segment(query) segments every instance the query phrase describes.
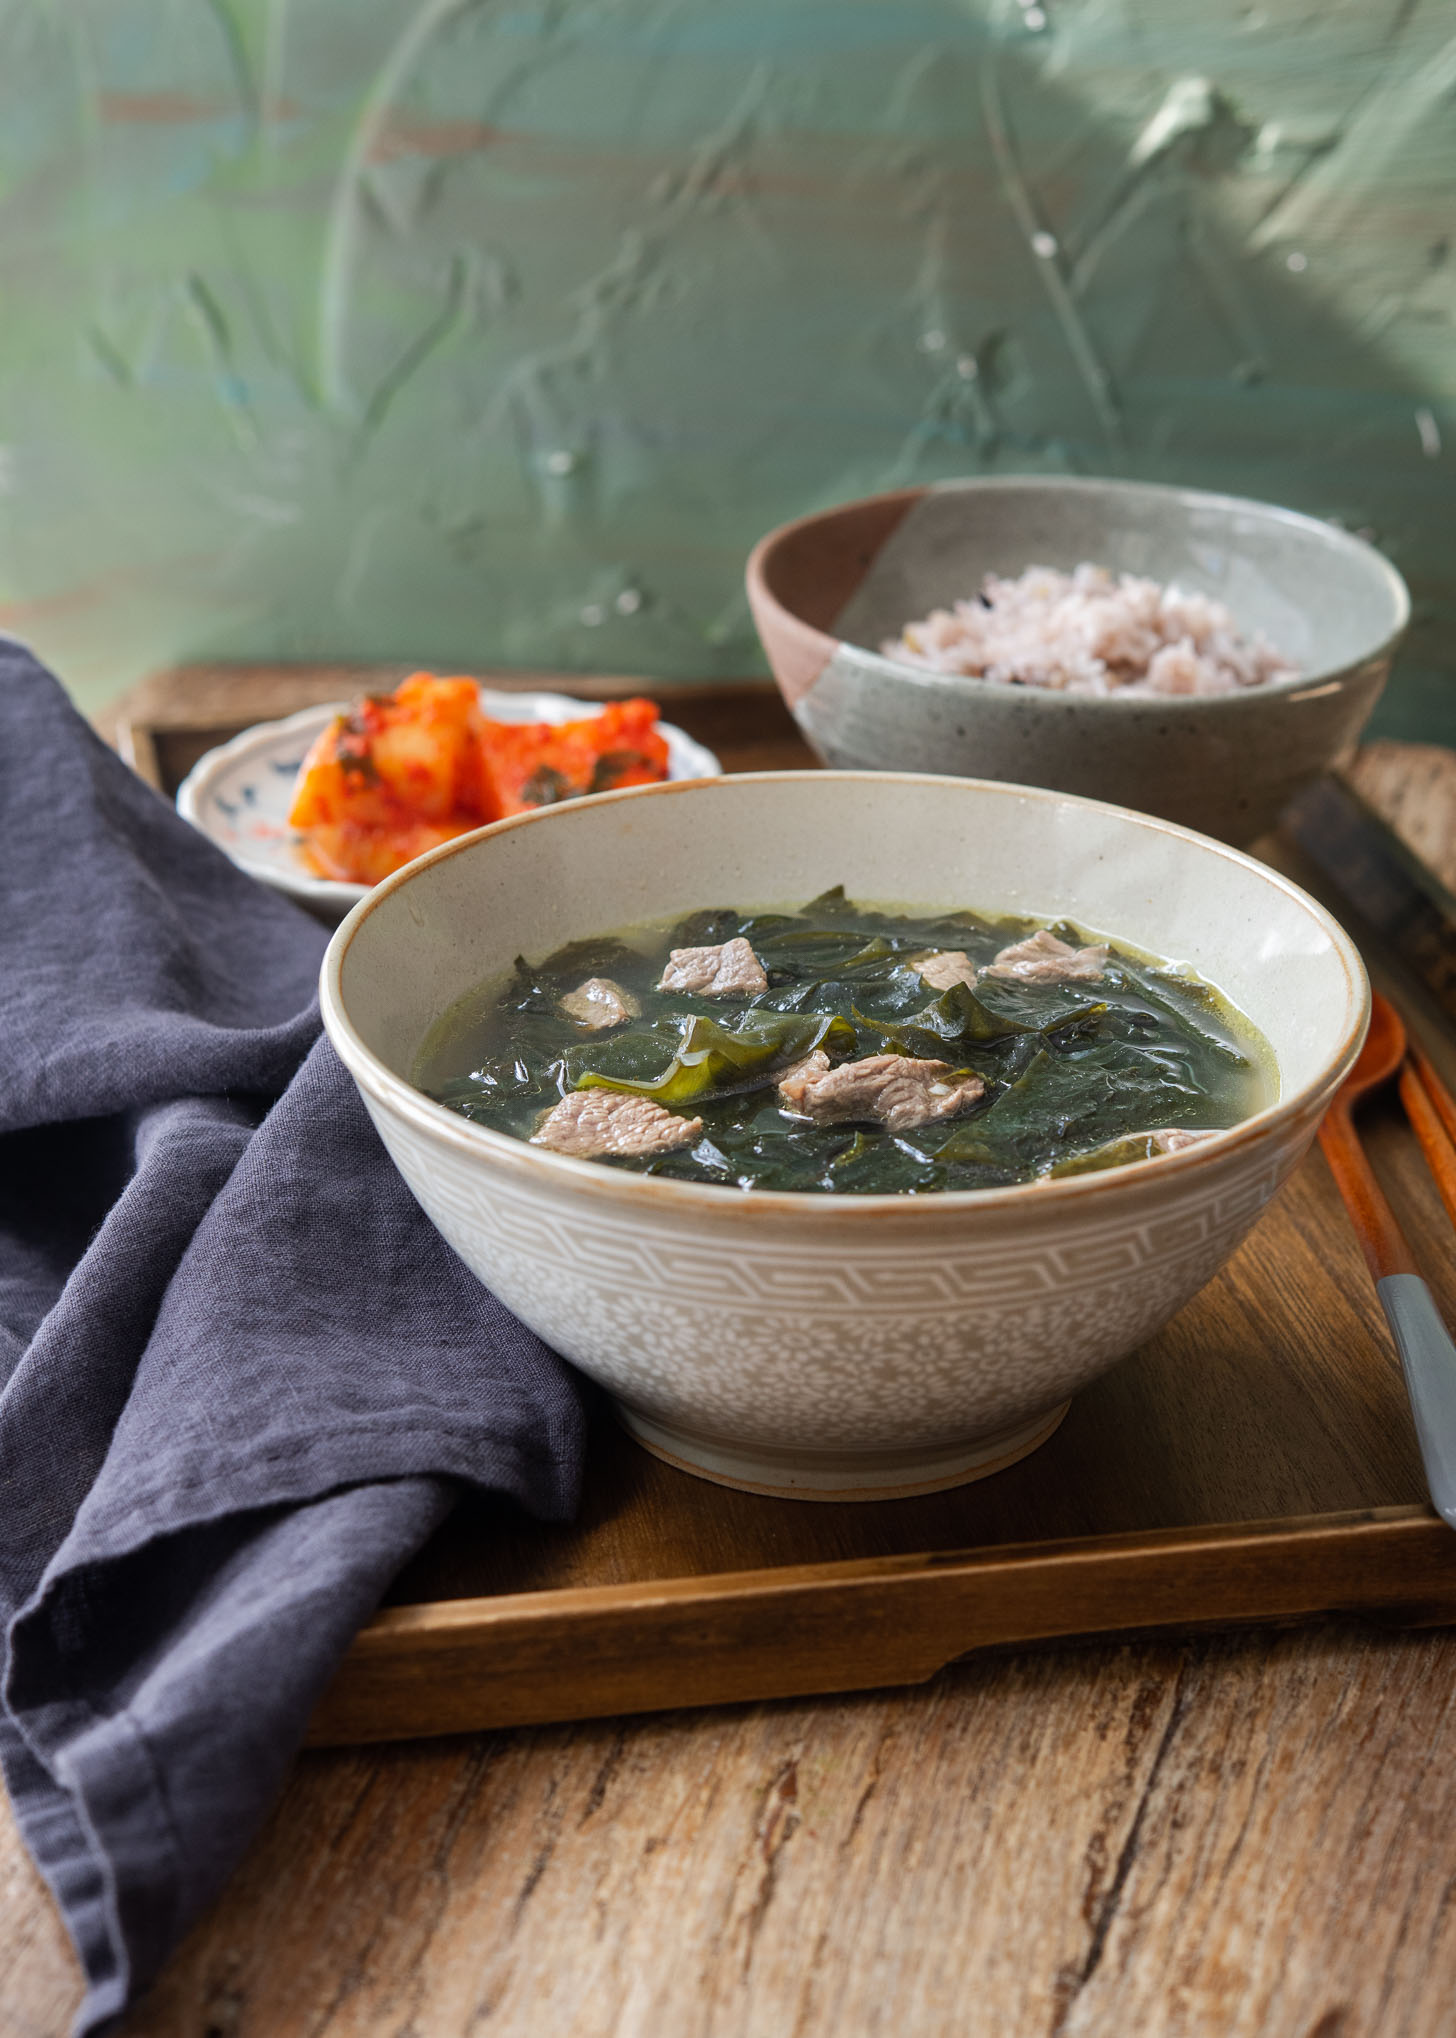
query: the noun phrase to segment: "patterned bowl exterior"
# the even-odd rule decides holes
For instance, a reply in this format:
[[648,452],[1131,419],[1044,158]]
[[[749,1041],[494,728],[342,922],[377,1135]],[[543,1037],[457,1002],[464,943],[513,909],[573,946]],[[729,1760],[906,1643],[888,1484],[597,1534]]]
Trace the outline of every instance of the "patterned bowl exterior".
[[1024,1208],[987,1210],[979,1223],[918,1198],[904,1223],[880,1215],[847,1249],[841,1216],[806,1197],[802,1217],[789,1225],[776,1215],[736,1250],[709,1209],[661,1204],[623,1213],[554,1181],[524,1182],[365,1090],[366,1103],[389,1152],[433,1223],[474,1272],[536,1332],[636,1413],[674,1431],[768,1452],[908,1454],[975,1442],[1053,1408],[1154,1332],[1214,1275],[1303,1156],[1319,1119],[1315,1108],[1271,1138],[1237,1147],[1168,1179],[1115,1181],[1039,1226]]
[[[1219,1269],[1300,1159],[1363,1037],[1369,995],[1357,953],[1323,908],[1254,860],[1147,817],[1038,790],[941,777],[759,774],[614,794],[509,822],[436,852],[380,886],[334,937],[321,979],[324,1021],[403,1177],[451,1247],[529,1326],[608,1390],[643,1441],[699,1472],[762,1490],[887,1493],[955,1483],[1035,1447],[1072,1394],[1153,1333]],[[774,870],[788,899],[809,897],[838,875],[856,896],[907,898],[927,847],[941,858],[944,895],[1022,911],[1038,896],[1084,898],[1089,921],[1159,953],[1209,959],[1215,981],[1264,1028],[1279,1066],[1279,1100],[1203,1146],[1105,1173],[979,1192],[906,1197],[744,1194],[573,1161],[470,1123],[434,1103],[407,1080],[427,1031],[515,954],[737,893],[758,902]]]

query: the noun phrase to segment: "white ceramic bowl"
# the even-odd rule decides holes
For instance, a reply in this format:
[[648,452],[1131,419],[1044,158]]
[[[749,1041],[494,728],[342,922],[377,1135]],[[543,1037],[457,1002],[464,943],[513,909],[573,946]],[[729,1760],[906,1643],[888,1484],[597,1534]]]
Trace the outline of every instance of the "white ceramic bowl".
[[[1321,906],[1254,859],[1165,822],[1075,797],[997,783],[898,773],[754,774],[612,794],[504,822],[433,852],[377,887],[336,932],[322,967],[323,1020],[390,1152],[424,1209],[465,1262],[545,1340],[609,1389],[629,1430],[660,1455],[725,1484],[810,1498],[887,1496],[957,1484],[1010,1462],[1050,1435],[1071,1394],[1151,1334],[1214,1274],[1304,1153],[1328,1099],[1356,1055],[1368,1020],[1368,984],[1353,944]],[[1278,1062],[1278,1099],[1240,1126],[1170,1157],[1048,1184],[902,1198],[752,1193],[644,1176],[554,1154],[476,1125],[429,1101],[409,1080],[425,1036],[465,991],[569,940],[708,905],[798,905],[840,881],[860,900],[1062,917],[1198,970],[1255,1022]]]
[[[176,804],[183,817],[210,837],[245,871],[329,921],[337,921],[369,893],[368,885],[321,878],[308,866],[288,817],[298,771],[313,740],[348,704],[337,702],[308,708],[281,720],[255,725],[202,757],[177,789]],[[481,710],[495,721],[560,723],[600,713],[602,705],[551,693],[516,693],[481,688]],[[668,745],[668,777],[674,781],[721,774],[718,757],[671,723],[657,724]]]

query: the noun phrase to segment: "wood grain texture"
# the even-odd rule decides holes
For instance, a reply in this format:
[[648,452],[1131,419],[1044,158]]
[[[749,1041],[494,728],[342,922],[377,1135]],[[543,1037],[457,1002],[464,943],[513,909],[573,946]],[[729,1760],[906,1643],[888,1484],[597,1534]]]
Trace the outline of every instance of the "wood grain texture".
[[48,1893],[23,1846],[5,1794],[0,1789],[0,2038],[62,2038],[82,1994],[70,1943]]
[[[1456,1640],[1332,1629],[1012,1655],[959,1667],[917,1692],[512,1732],[410,1748],[306,1756],[229,1891],[125,2025],[126,2038],[756,2038],[940,2038],[949,2033],[1083,2038],[1446,2038],[1456,1947],[1448,1839],[1456,1813]],[[0,1859],[22,1893],[0,1917],[1,2038],[54,2034],[75,1990],[10,1833],[0,1827]]]
[[1456,1225],[1456,1101],[1419,1046],[1412,1045],[1398,1082],[1401,1102],[1449,1217]]
[[1420,861],[1433,871],[1449,893],[1456,894],[1456,752],[1441,746],[1381,740],[1363,746],[1345,774],[1364,799],[1383,817]]
[[1383,1610],[1399,1620],[1450,1621],[1456,1614],[1456,1538],[1422,1506],[1237,1528],[1037,1544],[1000,1552],[943,1553],[599,1588],[441,1602],[387,1609],[363,1630],[313,1719],[308,1739],[318,1744],[367,1742],[513,1724],[921,1682],[954,1658],[1011,1641],[1305,1617],[1333,1609]]
[[1377,991],[1373,996],[1368,1033],[1354,1065],[1333,1098],[1320,1125],[1317,1138],[1356,1234],[1373,1283],[1394,1275],[1418,1275],[1419,1270],[1404,1235],[1375,1176],[1356,1123],[1357,1115],[1369,1096],[1402,1074],[1407,1047],[1404,1025],[1392,1004]]

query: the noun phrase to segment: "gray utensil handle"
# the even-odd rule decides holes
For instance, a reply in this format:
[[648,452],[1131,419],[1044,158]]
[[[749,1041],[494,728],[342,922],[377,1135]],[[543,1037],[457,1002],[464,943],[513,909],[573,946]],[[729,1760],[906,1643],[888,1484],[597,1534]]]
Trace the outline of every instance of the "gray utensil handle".
[[1394,1274],[1377,1282],[1377,1292],[1399,1351],[1432,1503],[1445,1521],[1456,1529],[1456,1349],[1424,1279],[1415,1274]]

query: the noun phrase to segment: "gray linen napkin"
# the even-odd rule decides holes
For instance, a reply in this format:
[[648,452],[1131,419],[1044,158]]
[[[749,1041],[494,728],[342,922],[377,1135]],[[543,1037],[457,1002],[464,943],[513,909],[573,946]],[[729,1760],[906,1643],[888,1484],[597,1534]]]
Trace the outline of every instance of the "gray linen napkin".
[[262,1818],[336,1662],[396,1571],[440,1522],[463,1485],[509,1495],[541,1518],[566,1518],[576,1503],[583,1425],[567,1368],[471,1277],[426,1221],[393,1169],[319,1026],[314,994],[325,931],[239,872],[100,744],[46,671],[20,647],[0,641],[0,1629],[0,1761],[25,1840],[60,1904],[89,1982],[78,2035],[110,2024],[220,1889]]

